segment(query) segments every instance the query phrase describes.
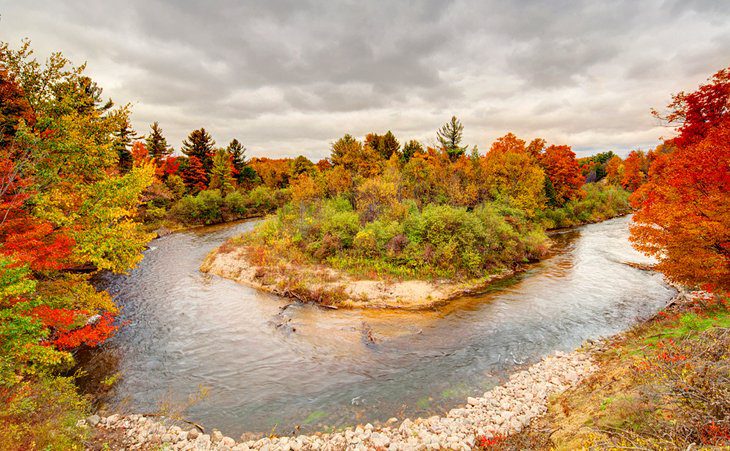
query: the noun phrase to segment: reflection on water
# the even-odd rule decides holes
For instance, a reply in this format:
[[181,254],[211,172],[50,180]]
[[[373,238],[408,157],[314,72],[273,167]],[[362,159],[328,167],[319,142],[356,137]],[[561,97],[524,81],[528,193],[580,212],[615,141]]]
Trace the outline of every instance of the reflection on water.
[[122,377],[104,399],[109,405],[137,412],[155,411],[164,399],[181,404],[202,385],[210,389],[208,398],[186,410],[186,417],[234,436],[244,431],[290,431],[299,423],[305,429],[387,419],[394,416],[435,414],[463,402],[466,396],[480,394],[520,364],[531,363],[553,350],[571,350],[587,339],[613,334],[660,309],[673,294],[658,275],[629,267],[624,261],[647,261],[628,244],[628,217],[554,234],[557,254],[478,296],[459,299],[440,310],[423,312],[327,310],[288,301],[197,270],[206,254],[229,236],[251,229],[253,222],[171,235],[154,241],[143,262],[129,276],[106,276],[99,284],[109,290],[123,307],[121,318],[128,323],[106,347],[82,359],[88,372],[109,375],[120,372]]

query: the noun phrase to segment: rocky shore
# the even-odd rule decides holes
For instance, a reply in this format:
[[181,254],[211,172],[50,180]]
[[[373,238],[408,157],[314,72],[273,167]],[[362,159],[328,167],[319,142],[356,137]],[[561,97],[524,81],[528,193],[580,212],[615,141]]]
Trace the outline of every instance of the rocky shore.
[[333,268],[308,265],[265,266],[252,263],[245,247],[229,247],[224,245],[209,254],[199,268],[202,272],[214,274],[260,290],[306,302],[316,303],[333,308],[383,308],[417,310],[434,308],[456,298],[478,292],[494,281],[513,275],[515,271],[507,269],[479,279],[460,282],[446,280],[438,281],[416,280],[379,280],[357,279]]
[[169,419],[139,415],[99,417],[94,415],[82,421],[85,426],[94,429],[94,435],[108,440],[103,442],[113,449],[145,450],[152,449],[193,450],[364,450],[419,450],[436,449],[467,450],[475,448],[481,441],[518,432],[524,428],[535,418],[546,413],[549,396],[563,392],[597,370],[592,360],[590,346],[570,353],[556,352],[528,368],[512,375],[507,382],[475,398],[468,398],[463,406],[450,410],[446,416],[400,420],[392,418],[384,426],[362,425],[331,433],[252,439],[245,433],[238,442],[214,429],[209,435],[196,428],[181,428],[179,424]]

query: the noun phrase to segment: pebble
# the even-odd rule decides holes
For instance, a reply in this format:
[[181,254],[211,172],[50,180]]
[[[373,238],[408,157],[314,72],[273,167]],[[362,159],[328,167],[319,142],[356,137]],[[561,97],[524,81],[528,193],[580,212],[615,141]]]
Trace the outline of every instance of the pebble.
[[398,425],[398,418],[389,418],[384,426],[362,425],[339,432],[286,437],[254,439],[255,434],[243,434],[239,443],[214,428],[210,435],[200,433],[197,429],[183,430],[169,420],[133,415],[123,417],[117,414],[104,418],[94,414],[81,421],[92,427],[117,428],[125,434],[125,449],[157,448],[168,443],[168,449],[234,451],[258,450],[263,451],[338,450],[343,449],[366,450],[371,449],[397,451],[416,449],[439,449],[468,450],[474,448],[477,436],[507,435],[521,431],[535,418],[547,412],[547,398],[574,386],[597,369],[588,353],[576,351],[571,353],[557,352],[525,370],[512,375],[506,383],[487,392],[482,397],[468,397],[465,405],[451,410],[446,415],[427,418],[405,419]]

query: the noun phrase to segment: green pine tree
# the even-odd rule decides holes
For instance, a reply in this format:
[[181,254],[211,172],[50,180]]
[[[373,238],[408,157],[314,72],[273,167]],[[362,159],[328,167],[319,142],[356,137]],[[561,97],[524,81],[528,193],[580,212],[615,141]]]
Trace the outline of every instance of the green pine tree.
[[172,154],[172,148],[167,143],[166,139],[163,134],[158,122],[155,121],[150,127],[151,128],[151,132],[146,138],[147,147],[150,157],[155,158],[160,158]]
[[437,133],[437,137],[442,147],[447,153],[451,160],[455,160],[466,152],[468,146],[460,147],[463,131],[463,126],[456,116],[452,116],[451,120],[439,129]]
[[214,151],[215,142],[210,135],[204,128],[200,128],[191,132],[186,140],[183,141],[181,151],[189,157],[195,157],[200,160],[204,169],[207,174],[210,174],[212,169],[213,164],[212,159]]

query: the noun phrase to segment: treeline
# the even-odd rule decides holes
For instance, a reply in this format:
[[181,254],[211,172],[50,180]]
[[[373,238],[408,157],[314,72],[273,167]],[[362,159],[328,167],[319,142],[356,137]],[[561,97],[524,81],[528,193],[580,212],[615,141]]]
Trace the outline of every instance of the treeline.
[[[290,176],[291,201],[244,240],[259,263],[325,263],[360,275],[414,277],[477,278],[503,267],[539,258],[548,247],[545,229],[598,221],[629,212],[628,192],[620,186],[626,162],[610,153],[579,161],[569,146],[549,145],[542,138],[527,142],[510,133],[496,140],[486,154],[462,143],[463,125],[454,117],[437,131],[438,147],[426,147],[412,139],[402,146],[392,132],[370,133],[361,141],[347,134],[332,144],[330,158],[315,164],[299,165],[307,169]],[[607,165],[608,159],[619,163]]]

